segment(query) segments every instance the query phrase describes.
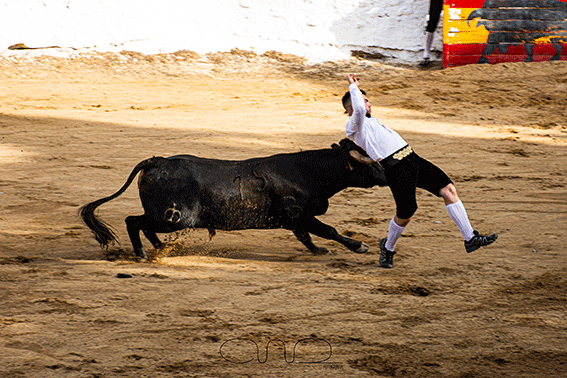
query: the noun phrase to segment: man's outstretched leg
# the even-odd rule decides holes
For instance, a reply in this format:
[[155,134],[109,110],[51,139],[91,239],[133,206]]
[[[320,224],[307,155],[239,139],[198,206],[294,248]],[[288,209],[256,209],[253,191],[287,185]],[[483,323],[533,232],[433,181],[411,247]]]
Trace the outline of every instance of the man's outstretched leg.
[[481,247],[492,244],[499,236],[495,233],[488,236],[480,235],[478,231],[474,230],[470,223],[466,210],[462,202],[457,195],[456,190],[453,184],[449,184],[440,191],[440,195],[444,198],[447,211],[450,217],[457,226],[463,237],[466,251],[469,253],[474,251]]

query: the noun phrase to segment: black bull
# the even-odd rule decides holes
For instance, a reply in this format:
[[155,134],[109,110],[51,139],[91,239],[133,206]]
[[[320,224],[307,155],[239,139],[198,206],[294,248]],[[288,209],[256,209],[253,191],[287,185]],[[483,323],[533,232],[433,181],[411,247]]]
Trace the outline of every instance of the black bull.
[[486,0],[481,8],[474,11],[468,17],[467,22],[480,17],[477,27],[484,25],[489,33],[485,48],[478,63],[488,63],[486,56],[493,54],[497,48],[500,53],[506,53],[510,45],[524,45],[527,55],[525,62],[533,62],[533,51],[538,39],[548,40],[555,49],[555,53],[550,60],[560,60],[562,49],[562,43],[567,43],[567,3],[555,0]]
[[239,161],[205,159],[189,155],[182,155],[165,158],[155,157],[143,161],[134,168],[123,187],[112,195],[87,204],[80,209],[80,216],[102,247],[118,239],[115,234],[105,222],[97,218],[94,212],[97,207],[119,196],[130,186],[137,174],[141,172],[138,184],[144,215],[126,217],[127,230],[136,255],[141,258],[146,257],[140,237],[140,230],[156,249],[163,245],[155,233],[169,233],[188,228],[208,228],[211,237],[218,230],[269,229],[282,228],[292,230],[296,237],[314,254],[328,253],[326,249],[315,246],[309,233],[320,237],[337,241],[356,253],[365,253],[369,245],[340,235],[336,230],[314,218],[327,212],[330,197],[348,187],[360,187],[387,186],[385,176],[380,165],[363,156],[364,152],[347,138],[331,149],[307,151]]

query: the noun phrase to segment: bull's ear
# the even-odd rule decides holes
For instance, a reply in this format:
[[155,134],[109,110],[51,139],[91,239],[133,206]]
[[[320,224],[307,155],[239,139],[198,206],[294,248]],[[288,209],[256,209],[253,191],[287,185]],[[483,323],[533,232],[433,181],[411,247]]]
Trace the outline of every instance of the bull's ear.
[[334,142],[331,146],[333,150],[339,150],[340,148],[340,146],[335,143]]
[[375,161],[370,158],[371,157],[364,156],[359,152],[355,150],[351,150],[350,152],[349,150],[349,155],[357,161],[361,163],[367,164],[371,164]]

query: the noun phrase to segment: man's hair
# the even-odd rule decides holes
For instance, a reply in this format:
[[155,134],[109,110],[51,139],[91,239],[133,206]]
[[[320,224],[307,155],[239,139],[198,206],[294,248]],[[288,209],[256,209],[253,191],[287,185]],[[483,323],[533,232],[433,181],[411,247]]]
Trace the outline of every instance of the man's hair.
[[[342,98],[342,103],[345,110],[345,111],[349,112],[347,110],[351,105],[351,100],[350,91],[347,91]],[[364,90],[360,90],[363,95],[366,95],[366,93]]]

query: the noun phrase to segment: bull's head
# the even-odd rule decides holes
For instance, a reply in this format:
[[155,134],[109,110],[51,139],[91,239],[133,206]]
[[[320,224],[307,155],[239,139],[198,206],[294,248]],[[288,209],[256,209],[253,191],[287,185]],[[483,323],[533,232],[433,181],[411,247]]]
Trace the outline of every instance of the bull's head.
[[[483,16],[483,14],[482,9],[476,9],[475,11],[471,12],[467,19],[467,25],[470,26],[471,21],[475,19],[476,18],[482,18]],[[478,27],[482,24],[480,23],[481,22],[477,23],[476,27]]]
[[364,150],[346,137],[337,144],[332,145],[333,149],[340,152],[346,158],[348,167],[351,172],[351,178],[354,182],[354,186],[364,187],[381,186],[387,186],[386,178],[383,168],[369,157]]

